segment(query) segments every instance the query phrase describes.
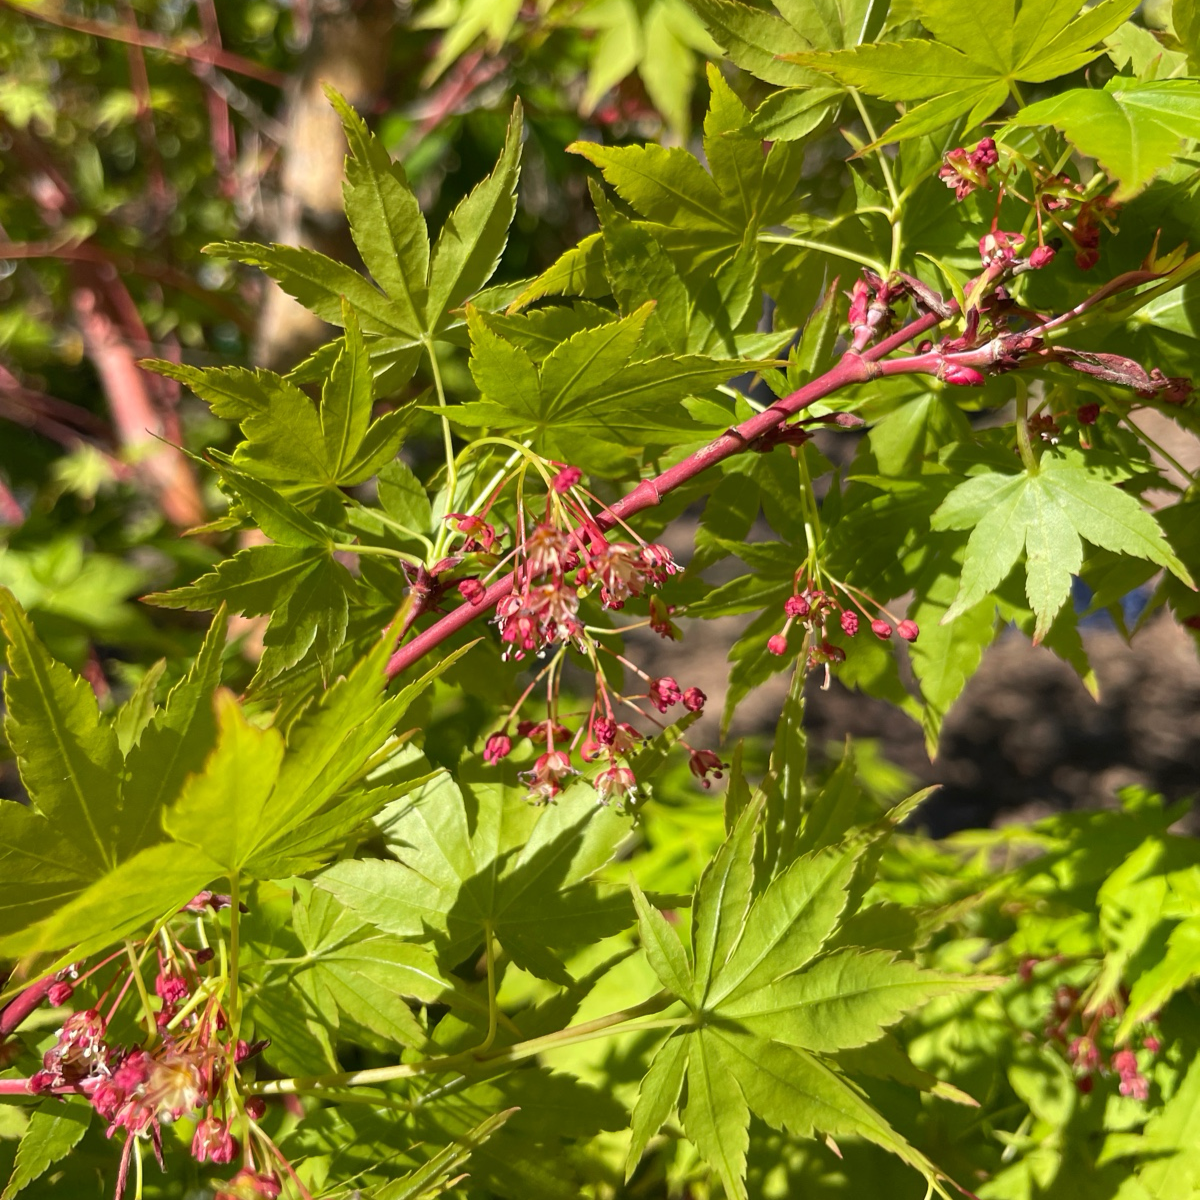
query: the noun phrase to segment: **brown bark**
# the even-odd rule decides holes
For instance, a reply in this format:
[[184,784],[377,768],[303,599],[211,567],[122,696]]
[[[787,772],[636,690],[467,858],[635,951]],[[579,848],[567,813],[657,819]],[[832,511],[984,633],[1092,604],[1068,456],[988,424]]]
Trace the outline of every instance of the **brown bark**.
[[[317,12],[307,56],[289,89],[279,185],[278,210],[269,235],[274,242],[309,247],[343,262],[359,261],[344,218],[342,195],[343,164],[346,146],[340,123],[322,88],[331,84],[359,110],[370,111],[384,91],[394,17],[393,0],[362,0],[354,4],[342,1]],[[330,328],[274,284],[268,281],[254,355],[261,365],[278,370],[288,369],[332,335]]]

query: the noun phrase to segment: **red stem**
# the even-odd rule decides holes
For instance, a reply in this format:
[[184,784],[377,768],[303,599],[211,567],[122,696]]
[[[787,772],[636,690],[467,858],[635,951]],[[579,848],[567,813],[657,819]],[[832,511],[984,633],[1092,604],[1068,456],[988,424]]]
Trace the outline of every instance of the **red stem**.
[[[26,1018],[42,1003],[54,981],[53,975],[26,987],[0,1012],[0,1044],[13,1033]],[[0,1081],[0,1085],[4,1082],[24,1082],[22,1081]]]
[[[633,515],[660,502],[662,497],[720,462],[749,448],[753,442],[810,404],[850,384],[865,382],[882,371],[873,361],[893,347],[918,335],[939,322],[937,316],[929,313],[863,355],[847,353],[833,369],[744,422],[653,479],[643,480],[628,494],[598,515],[595,522],[602,532]],[[510,574],[491,585],[477,603],[465,603],[397,649],[387,665],[387,678],[395,677],[478,616],[491,610],[514,587],[515,575]]]

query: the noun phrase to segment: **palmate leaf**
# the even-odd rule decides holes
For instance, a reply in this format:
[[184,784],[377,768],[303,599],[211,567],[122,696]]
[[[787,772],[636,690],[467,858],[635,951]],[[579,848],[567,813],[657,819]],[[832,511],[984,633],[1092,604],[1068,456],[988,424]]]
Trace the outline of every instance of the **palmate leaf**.
[[11,1200],[40,1177],[55,1163],[67,1156],[87,1132],[93,1112],[89,1104],[78,1101],[64,1103],[56,1099],[45,1099],[32,1114],[17,1150],[13,1171],[1,1195],[0,1200]]
[[1078,69],[1103,52],[1102,40],[1116,30],[1135,10],[1138,0],[1105,0],[1082,12],[1078,0],[1008,0],[984,10],[946,0],[918,0],[917,15],[936,41],[910,40],[869,45],[832,52],[801,51],[787,56],[792,62],[827,73],[842,84],[888,100],[916,102],[880,139],[881,143],[930,134],[965,116],[967,128],[975,127],[1001,106],[1019,82],[1041,83]]
[[[749,128],[751,115],[714,68],[709,67],[710,105],[706,116],[703,144],[708,170],[687,150],[652,145],[616,147],[580,142],[569,147],[601,169],[607,182],[647,223],[648,232],[672,255],[676,270],[698,293],[708,278],[746,247],[754,246],[760,228],[782,223],[792,215],[802,162],[802,147],[777,141],[763,158],[761,136]],[[513,305],[518,308],[549,294],[603,295],[608,289],[604,281],[605,251],[601,239],[594,235],[565,253],[555,264],[525,288]]]
[[1009,122],[1009,127],[1054,126],[1082,153],[1097,159],[1109,177],[1120,183],[1112,198],[1127,202],[1181,153],[1186,139],[1200,138],[1200,82],[1193,79],[1162,80],[1142,83],[1118,75],[1102,89],[1073,89],[1025,108]]
[[827,86],[828,80],[817,71],[786,60],[790,56],[813,51],[835,51],[851,48],[875,36],[884,18],[887,6],[864,0],[845,0],[844,4],[822,0],[781,0],[775,5],[781,15],[734,0],[691,0],[731,59],[756,77],[782,86],[757,108],[751,126],[755,134],[768,140],[797,140],[807,137],[836,114],[846,96],[842,88]]
[[604,473],[628,469],[628,449],[655,444],[672,445],[699,437],[706,429],[688,417],[680,401],[695,392],[704,392],[736,375],[764,364],[692,355],[637,358],[654,305],[647,303],[622,319],[579,330],[536,364],[530,353],[499,335],[485,315],[470,309],[468,319],[472,341],[471,370],[483,399],[454,408],[449,414],[456,423],[469,427],[485,427],[532,439],[537,451]]
[[454,780],[445,772],[381,815],[379,823],[390,849],[400,862],[366,859],[337,863],[314,880],[354,913],[387,933],[432,942],[448,969],[482,944],[489,930],[516,964],[543,978],[569,983],[559,952],[609,936],[632,923],[628,894],[588,882],[607,861],[630,829],[630,819],[596,803],[594,790],[583,782],[567,790],[552,807],[538,810],[529,804],[515,779],[493,769],[465,768]]
[[98,950],[177,908],[217,878],[242,872],[254,878],[278,877],[325,862],[381,806],[406,793],[408,787],[364,788],[360,785],[412,700],[463,652],[453,654],[420,679],[387,698],[384,668],[394,643],[389,630],[363,660],[292,727],[284,754],[278,732],[251,724],[229,694],[218,691],[214,723],[212,686],[224,636],[223,625],[215,627],[193,673],[179,685],[129,756],[125,770],[136,764],[139,776],[124,786],[155,805],[152,830],[141,835],[151,843],[103,871],[81,867],[60,824],[14,804],[4,806],[6,872],[0,879],[4,921],[0,928],[0,954],[15,955],[75,948],[79,957]]
[[231,242],[209,245],[205,251],[258,266],[298,301],[328,323],[346,326],[346,310],[353,312],[369,339],[368,347],[380,371],[404,362],[403,378],[389,377],[394,385],[406,382],[416,368],[419,347],[454,323],[450,313],[482,288],[492,276],[505,246],[515,207],[516,184],[519,179],[522,112],[519,102],[514,106],[503,149],[494,170],[451,211],[431,252],[425,221],[401,166],[391,160],[386,148],[343,97],[329,87],[326,92],[341,118],[350,150],[344,194],[352,235],[366,265],[383,292],[350,268],[309,249]]
[[1024,549],[1027,596],[1037,618],[1034,641],[1044,638],[1069,595],[1072,575],[1079,572],[1083,557],[1082,539],[1111,552],[1146,559],[1165,568],[1189,586],[1194,586],[1186,567],[1175,555],[1156,520],[1133,497],[1089,470],[1079,456],[1046,454],[1035,474],[1004,475],[992,472],[975,476],[954,489],[932,516],[933,529],[973,529],[967,545],[958,595],[941,620],[946,623],[978,604],[1006,579]]
[[[855,893],[851,886],[872,833],[794,859],[755,895],[754,876],[764,805],[761,795],[742,810],[726,842],[702,877],[693,902],[694,969],[690,978],[684,948],[667,945],[674,932],[634,887],[641,941],[663,986],[691,1011],[654,1060],[634,1113],[634,1137],[627,1169],[631,1172],[644,1145],[675,1108],[686,1069],[687,1098],[682,1114],[684,1130],[733,1197],[745,1197],[745,1164],[750,1113],[801,1137],[855,1135],[877,1143],[913,1166],[943,1195],[941,1172],[900,1136],[826,1056],[876,1041],[905,1014],[938,995],[975,990],[1000,981],[925,970],[884,952],[843,949],[822,953]],[[896,812],[881,827],[885,832],[901,818]]]
[[5,679],[8,736],[34,807],[0,801],[0,939],[23,934],[162,838],[161,819],[165,806],[175,798],[187,774],[200,766],[214,739],[210,696],[218,681],[226,625],[222,614],[215,620],[195,662],[128,751],[122,766],[115,725],[100,715],[90,685],[51,658],[35,636],[27,618],[6,591],[0,590],[0,610],[8,646],[8,673]]
[[429,1038],[404,998],[428,1004],[448,999],[453,985],[438,972],[431,950],[384,935],[344,909],[329,893],[297,883],[291,926],[302,951],[282,970],[268,958],[257,964],[268,975],[257,1002],[269,1006],[291,987],[307,996],[312,1011],[325,1015],[332,1033],[337,1031],[340,1016],[398,1045],[426,1048]]
[[250,547],[219,563],[215,569],[184,588],[148,595],[145,601],[164,607],[204,611],[223,603],[238,613],[270,616],[254,683],[266,682],[313,653],[326,680],[332,672],[335,655],[343,643],[349,615],[349,600],[358,590],[354,577],[335,557],[331,534],[266,484],[230,467],[217,465],[222,478],[258,526],[276,544]]
[[210,405],[217,416],[239,422],[245,440],[237,446],[230,464],[243,474],[281,489],[294,497],[305,498],[365,481],[397,453],[409,417],[402,411],[393,411],[373,420],[374,385],[368,352],[354,308],[343,299],[339,321],[345,329],[323,381],[320,408],[293,381],[267,371],[238,368],[198,368],[157,360],[144,360],[143,365],[185,384]]

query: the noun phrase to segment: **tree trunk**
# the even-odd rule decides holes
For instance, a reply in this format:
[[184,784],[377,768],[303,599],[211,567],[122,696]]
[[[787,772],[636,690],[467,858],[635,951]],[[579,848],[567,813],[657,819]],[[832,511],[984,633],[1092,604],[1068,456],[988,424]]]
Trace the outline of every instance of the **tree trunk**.
[[[308,55],[290,88],[285,123],[287,133],[279,182],[279,203],[271,238],[279,243],[309,247],[344,262],[359,263],[344,216],[341,186],[346,145],[338,118],[322,89],[331,84],[359,110],[370,111],[384,91],[394,17],[393,0],[340,1],[317,13]],[[268,280],[254,354],[259,364],[274,370],[288,370],[330,336],[331,328]]]

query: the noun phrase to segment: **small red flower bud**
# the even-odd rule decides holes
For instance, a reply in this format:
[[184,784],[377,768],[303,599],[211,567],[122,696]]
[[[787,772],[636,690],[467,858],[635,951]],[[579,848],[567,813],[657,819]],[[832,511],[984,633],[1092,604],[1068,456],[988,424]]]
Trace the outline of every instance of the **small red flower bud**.
[[700,688],[692,686],[685,690],[682,697],[682,702],[687,709],[692,712],[698,712],[702,710],[706,702],[707,698],[704,692]]
[[1099,250],[1094,248],[1079,250],[1075,256],[1075,261],[1078,268],[1083,271],[1091,270],[1098,263],[1100,256]]
[[215,955],[215,950],[211,947],[202,947],[195,952],[194,959],[197,965],[204,965],[213,959]]
[[1081,425],[1091,426],[1095,424],[1098,418],[1100,411],[1100,407],[1098,403],[1089,403],[1080,406],[1077,410],[1076,415],[1077,419]]
[[74,988],[72,984],[63,981],[53,983],[47,990],[47,1000],[52,1007],[59,1007],[66,1003],[73,994]]
[[486,589],[478,579],[472,578],[460,580],[457,585],[459,593],[468,601],[474,605],[479,604],[483,599]]
[[726,766],[712,750],[692,750],[689,761],[689,769],[701,782],[705,788],[710,787],[710,780],[706,777],[711,774],[718,779],[722,778],[722,773]]
[[617,736],[617,726],[615,721],[609,718],[598,718],[593,725],[593,734],[597,742],[604,746],[612,746]]
[[105,1080],[92,1092],[90,1098],[93,1109],[106,1122],[112,1123],[121,1107],[127,1099],[127,1092],[110,1080]]
[[786,615],[790,617],[797,617],[802,619],[808,616],[810,611],[810,605],[805,597],[798,595],[789,596],[785,602],[784,609]]
[[849,637],[855,636],[859,627],[859,622],[857,614],[849,610],[842,610],[840,617],[840,621],[841,627],[845,635]]
[[899,622],[896,627],[896,633],[904,640],[911,643],[916,641],[919,635],[919,628],[917,624],[910,620],[906,619]]
[[969,156],[969,160],[972,166],[985,171],[998,162],[998,154],[994,139],[989,137],[981,140],[977,145],[975,149]]
[[1142,1041],[1143,1048],[1152,1054],[1158,1053],[1161,1049],[1162,1042],[1157,1037],[1149,1036]]
[[942,365],[939,376],[944,382],[956,386],[980,386],[985,383],[985,379],[981,372],[972,367],[955,363],[947,362]]
[[648,691],[650,700],[661,713],[666,713],[670,707],[679,702],[682,697],[682,692],[677,682],[672,677],[662,677],[651,680]]
[[233,1160],[238,1150],[238,1145],[230,1130],[228,1123],[209,1115],[197,1123],[191,1147],[192,1156],[200,1163],[211,1161],[216,1164],[227,1164]]
[[871,630],[880,640],[886,640],[890,638],[893,631],[891,625],[883,619],[878,618],[871,621]]
[[160,972],[156,978],[155,985],[155,992],[163,1002],[164,1006],[177,1004],[189,994],[189,989],[185,981],[179,976],[171,972]]
[[1046,245],[1040,245],[1033,250],[1029,257],[1029,264],[1032,269],[1040,269],[1050,264],[1056,256],[1056,252],[1053,246]]
[[510,737],[503,733],[497,733],[490,736],[486,741],[483,759],[489,765],[494,765],[509,755],[512,749],[512,742]]
[[777,656],[782,656],[787,652],[788,646],[788,642],[786,636],[782,634],[776,634],[768,640],[767,647],[770,653]]
[[265,1113],[266,1109],[266,1101],[261,1097],[255,1096],[251,1096],[246,1098],[244,1105],[244,1109],[247,1116],[252,1120],[256,1121],[260,1120]]
[[554,491],[559,494],[563,494],[567,492],[579,482],[582,476],[581,470],[574,466],[566,466],[553,478],[552,485]]

